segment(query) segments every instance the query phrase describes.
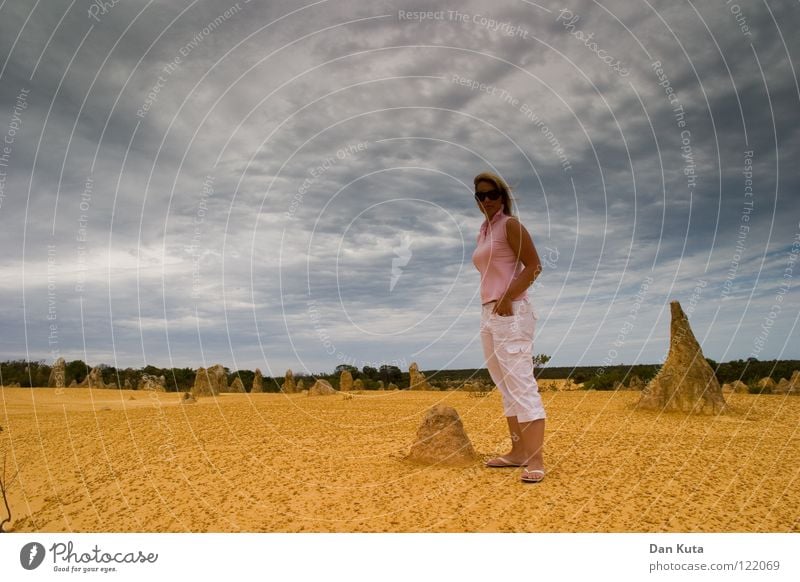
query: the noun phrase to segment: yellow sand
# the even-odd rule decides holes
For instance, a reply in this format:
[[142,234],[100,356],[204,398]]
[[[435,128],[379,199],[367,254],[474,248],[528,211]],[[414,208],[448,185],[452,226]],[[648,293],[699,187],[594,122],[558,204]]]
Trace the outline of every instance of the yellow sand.
[[195,405],[180,405],[178,394],[88,389],[5,388],[0,391],[0,456],[7,450],[6,480],[19,467],[19,478],[10,489],[14,531],[143,532],[407,532],[580,532],[621,531],[800,532],[800,431],[800,397],[731,394],[726,399],[739,411],[733,416],[714,418],[634,411],[635,392],[544,392],[543,397],[549,416],[546,434],[547,479],[536,485],[519,483],[519,469],[453,468],[418,466],[403,461],[425,411],[439,401],[457,408],[476,450],[484,456],[507,451],[509,442],[498,393],[478,399],[459,392],[367,392],[346,400],[340,395],[310,398],[300,394],[231,394],[205,398]]

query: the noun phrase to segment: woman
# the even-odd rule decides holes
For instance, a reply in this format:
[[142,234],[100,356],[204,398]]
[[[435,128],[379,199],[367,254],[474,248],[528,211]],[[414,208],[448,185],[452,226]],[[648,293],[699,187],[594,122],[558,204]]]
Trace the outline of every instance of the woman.
[[482,304],[481,337],[487,367],[492,379],[502,394],[503,405],[512,443],[511,452],[486,462],[486,467],[524,467],[521,480],[527,483],[536,483],[544,479],[543,451],[544,427],[546,415],[533,373],[532,346],[536,315],[528,299],[527,289],[541,272],[541,263],[529,233],[513,214],[511,197],[508,186],[499,176],[483,172],[474,178],[476,203],[486,218],[481,226],[472,260],[481,275],[480,291]]

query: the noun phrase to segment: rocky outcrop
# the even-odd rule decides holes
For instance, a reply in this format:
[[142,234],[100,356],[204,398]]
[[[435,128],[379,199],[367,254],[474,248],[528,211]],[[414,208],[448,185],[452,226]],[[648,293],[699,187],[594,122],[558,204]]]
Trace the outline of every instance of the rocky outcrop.
[[292,370],[288,369],[285,375],[285,379],[281,390],[285,393],[294,393],[298,391],[294,378]]
[[308,391],[308,396],[321,396],[332,395],[336,393],[336,391],[329,382],[323,379],[317,379],[316,381]]
[[203,396],[214,396],[227,389],[227,375],[223,366],[219,364],[206,368],[199,368],[196,373],[195,380],[191,393],[193,397],[197,398]]
[[439,404],[428,410],[417,432],[416,440],[412,445],[407,459],[418,463],[460,466],[471,464],[477,459],[477,455],[465,431],[457,411],[451,407]]
[[749,393],[749,389],[747,385],[743,382],[739,380],[735,380],[735,381],[731,383],[727,383],[723,384],[721,389],[723,393]]
[[157,377],[156,375],[143,374],[138,385],[138,390],[148,390],[162,392],[166,392],[166,381],[164,376]]
[[240,377],[236,376],[229,386],[227,387],[226,391],[230,393],[246,393],[244,385]]
[[773,392],[777,385],[775,381],[770,377],[765,377],[758,381],[757,386],[761,391],[768,392]]
[[796,395],[800,394],[800,371],[795,370],[789,380],[782,378],[777,384],[773,390],[773,393],[777,394],[792,395]]
[[667,359],[658,373],[645,388],[637,405],[637,408],[664,411],[680,411],[690,413],[718,414],[727,411],[727,406],[723,397],[721,388],[712,369],[706,360],[679,302],[673,300],[670,304],[671,312],[670,345]]
[[59,357],[54,363],[48,381],[48,387],[55,388],[63,388],[66,386],[65,379],[65,371],[66,365],[63,357]]
[[102,372],[99,367],[94,367],[90,372],[87,378],[89,388],[97,388],[102,389],[107,387],[103,379]]
[[78,387],[97,388],[103,389],[107,387],[104,382],[102,376],[102,372],[99,367],[93,367],[85,379],[82,382],[78,384]]
[[409,390],[434,390],[432,388],[426,379],[424,374],[420,371],[416,362],[412,362],[409,368]]
[[339,387],[341,391],[351,391],[353,388],[353,378],[351,372],[348,370],[343,370],[340,375]]
[[255,372],[251,389],[251,393],[263,393],[263,377],[261,371],[257,368]]

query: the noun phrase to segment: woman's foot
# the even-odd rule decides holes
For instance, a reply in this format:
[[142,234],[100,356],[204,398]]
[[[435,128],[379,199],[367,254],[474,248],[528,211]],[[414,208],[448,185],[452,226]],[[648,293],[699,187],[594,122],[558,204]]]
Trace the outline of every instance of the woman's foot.
[[527,483],[537,483],[543,480],[545,476],[545,469],[540,465],[535,467],[533,466],[529,466],[523,469],[521,477],[521,481]]
[[517,467],[523,467],[527,465],[527,460],[513,453],[509,453],[509,454],[493,458],[486,461],[486,467],[494,468]]

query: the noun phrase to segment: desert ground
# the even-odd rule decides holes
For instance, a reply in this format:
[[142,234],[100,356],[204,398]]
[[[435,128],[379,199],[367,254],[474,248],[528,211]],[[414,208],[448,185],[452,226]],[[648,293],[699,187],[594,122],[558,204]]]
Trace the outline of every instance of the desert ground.
[[458,391],[393,391],[312,397],[301,394],[224,394],[184,406],[178,393],[78,388],[3,388],[0,392],[0,455],[7,453],[6,481],[19,472],[9,491],[13,531],[58,532],[794,532],[800,532],[800,398],[775,395],[728,394],[733,415],[710,417],[633,410],[638,392],[548,391],[542,394],[548,414],[545,459],[548,475],[540,484],[520,484],[518,468],[488,469],[479,461],[469,467],[420,466],[404,460],[425,412],[437,402],[455,407],[477,452],[484,458],[506,452],[510,444],[497,390],[482,398]]

